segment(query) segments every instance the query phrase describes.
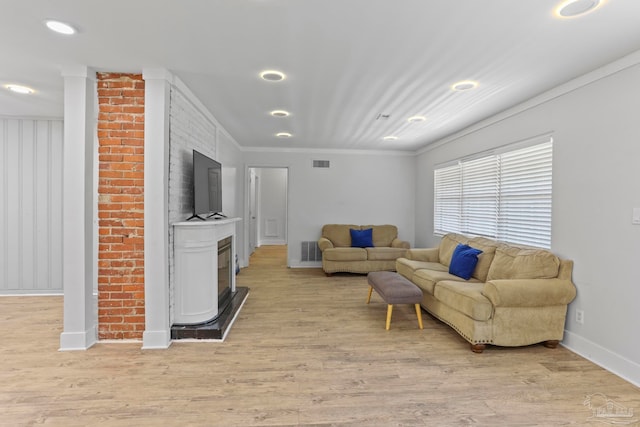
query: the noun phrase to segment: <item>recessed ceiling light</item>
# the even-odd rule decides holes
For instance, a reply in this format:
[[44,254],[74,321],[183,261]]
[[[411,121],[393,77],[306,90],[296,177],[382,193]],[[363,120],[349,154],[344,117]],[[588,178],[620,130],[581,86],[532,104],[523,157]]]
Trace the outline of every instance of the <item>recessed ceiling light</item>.
[[60,34],[69,35],[75,34],[77,32],[75,28],[68,24],[59,21],[53,20],[48,20],[44,23],[49,29]]
[[23,94],[30,94],[34,92],[34,90],[28,87],[19,85],[9,84],[5,86],[8,90],[9,90],[16,93]]
[[287,117],[291,114],[287,111],[283,110],[273,110],[275,111],[271,111],[270,114],[271,115],[275,117]]
[[556,15],[561,18],[571,18],[583,15],[594,10],[604,2],[604,0],[568,0],[563,2],[557,7],[556,11]]
[[393,141],[398,139],[398,137],[396,136],[391,135],[383,137],[383,140],[388,141]]
[[464,81],[461,81],[456,83],[451,86],[451,89],[455,91],[465,91],[469,90],[474,89],[478,86],[478,83],[474,81],[468,80]]
[[426,117],[417,115],[415,116],[410,117],[406,120],[409,122],[421,122],[426,120]]
[[279,71],[273,70],[266,70],[260,73],[260,77],[264,80],[269,81],[280,81],[285,79],[285,74]]
[[292,134],[287,132],[281,132],[276,134],[276,136],[280,138],[288,138],[292,137]]

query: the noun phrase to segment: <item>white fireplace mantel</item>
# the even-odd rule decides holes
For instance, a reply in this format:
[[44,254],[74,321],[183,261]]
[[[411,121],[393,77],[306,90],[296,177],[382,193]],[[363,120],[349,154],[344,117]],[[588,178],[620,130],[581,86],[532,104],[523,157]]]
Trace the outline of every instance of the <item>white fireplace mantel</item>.
[[[174,285],[174,305],[173,320],[174,324],[194,324],[209,321],[218,314],[218,241],[232,236],[232,261],[236,257],[236,224],[241,218],[229,218],[201,221],[191,221],[174,223],[174,260],[175,264]],[[231,274],[231,291],[235,293],[235,274]]]

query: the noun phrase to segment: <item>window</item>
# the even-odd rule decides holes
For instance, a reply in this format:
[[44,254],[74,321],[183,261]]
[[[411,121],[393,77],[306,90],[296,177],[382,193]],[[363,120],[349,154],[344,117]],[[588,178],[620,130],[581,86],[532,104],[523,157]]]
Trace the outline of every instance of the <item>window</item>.
[[553,142],[550,137],[545,137],[544,142],[522,148],[512,147],[490,155],[482,155],[473,159],[459,160],[454,164],[434,169],[434,231],[439,234],[451,232],[484,236],[504,241],[549,248],[551,244],[552,174],[552,160]]

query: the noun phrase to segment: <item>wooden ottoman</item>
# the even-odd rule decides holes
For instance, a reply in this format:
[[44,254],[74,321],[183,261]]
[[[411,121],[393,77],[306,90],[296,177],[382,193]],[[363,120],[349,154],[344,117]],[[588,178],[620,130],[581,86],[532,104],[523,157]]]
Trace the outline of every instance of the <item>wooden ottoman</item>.
[[420,329],[423,329],[421,310],[420,303],[423,297],[422,291],[413,283],[396,272],[383,271],[368,273],[367,279],[370,286],[367,301],[368,305],[374,288],[380,296],[388,305],[386,323],[386,330],[390,330],[390,325],[393,307],[393,304],[414,304]]

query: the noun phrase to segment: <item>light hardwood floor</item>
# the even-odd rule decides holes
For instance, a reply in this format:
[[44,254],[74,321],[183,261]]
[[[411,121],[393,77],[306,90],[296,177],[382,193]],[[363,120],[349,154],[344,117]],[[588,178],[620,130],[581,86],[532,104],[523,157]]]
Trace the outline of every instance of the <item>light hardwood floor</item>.
[[[343,426],[519,426],[604,425],[590,420],[591,410],[582,404],[587,396],[597,392],[640,414],[640,389],[561,347],[551,350],[540,345],[521,348],[487,348],[483,354],[475,354],[453,330],[424,313],[424,330],[419,330],[413,305],[395,306],[390,331],[385,330],[386,306],[375,292],[370,305],[365,304],[368,288],[365,276],[337,274],[328,278],[318,269],[287,269],[284,247],[261,247],[252,257],[250,266],[237,275],[238,285],[251,287],[249,297],[224,343],[176,342],[167,350],[140,350],[140,343],[98,344],[87,351],[63,352],[57,351],[62,324],[62,297],[0,297],[0,316],[4,332],[0,349],[0,426],[50,425],[61,426]],[[603,400],[598,394],[592,400],[594,406]]]

